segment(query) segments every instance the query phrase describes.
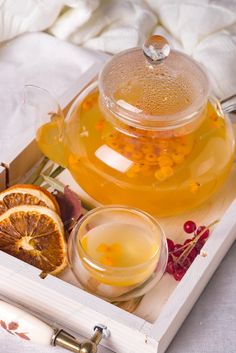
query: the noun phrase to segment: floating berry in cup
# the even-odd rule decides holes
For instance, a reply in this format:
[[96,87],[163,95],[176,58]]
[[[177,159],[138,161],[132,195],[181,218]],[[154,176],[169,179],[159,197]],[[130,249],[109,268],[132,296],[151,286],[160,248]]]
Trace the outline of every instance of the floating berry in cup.
[[186,221],[183,226],[184,231],[188,234],[189,234],[193,233],[196,229],[197,228],[196,223],[190,220],[188,221]]
[[167,243],[169,252],[173,251],[174,249],[174,243],[171,239],[167,238]]

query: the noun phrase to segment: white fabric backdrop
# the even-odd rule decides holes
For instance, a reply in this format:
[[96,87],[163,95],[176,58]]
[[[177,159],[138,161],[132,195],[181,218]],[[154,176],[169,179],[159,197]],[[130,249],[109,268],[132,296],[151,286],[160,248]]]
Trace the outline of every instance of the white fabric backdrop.
[[[183,50],[194,57],[205,65],[211,77],[215,94],[219,97],[225,97],[235,93],[236,79],[236,68],[234,64],[236,56],[236,0],[113,0],[0,0],[1,19],[0,24],[0,41],[4,41],[24,32],[47,29],[50,33],[59,38],[67,40],[78,45],[111,53],[116,53],[127,48],[142,44],[145,37],[152,33],[165,33],[173,46]],[[64,5],[68,5],[66,9],[58,16]]]

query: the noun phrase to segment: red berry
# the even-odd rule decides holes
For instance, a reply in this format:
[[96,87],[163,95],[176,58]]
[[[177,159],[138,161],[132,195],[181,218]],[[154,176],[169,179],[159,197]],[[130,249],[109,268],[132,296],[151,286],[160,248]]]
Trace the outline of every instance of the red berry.
[[209,230],[205,230],[207,231],[205,232],[200,236],[199,240],[203,241],[204,239],[206,241],[209,236]]
[[174,261],[172,256],[173,255],[169,254],[168,259],[168,263],[171,262],[173,262]]
[[191,264],[190,260],[187,256],[187,258],[185,258],[182,264],[183,269],[187,270],[190,266]]
[[191,239],[186,239],[184,243],[184,245],[185,245],[191,242],[193,240]]
[[200,251],[205,244],[205,240],[203,240],[199,239],[196,244],[195,247],[198,252],[199,255]]
[[207,227],[203,226],[199,226],[196,230],[194,234],[195,234],[196,237],[198,235],[202,232],[204,231],[202,230],[206,229],[206,230],[202,235],[201,238],[203,237],[203,239],[206,239],[209,235],[210,232],[208,231],[210,230],[205,228]]
[[169,252],[173,251],[174,249],[174,243],[171,239],[167,239],[167,243]]
[[173,252],[175,256],[179,257],[182,253],[183,249],[182,249],[178,251],[178,249],[182,247],[182,245],[180,244],[176,244],[175,243]]
[[179,264],[174,262],[174,267],[175,271],[179,271],[177,270],[182,269],[181,265]]
[[186,272],[185,270],[181,268],[181,269],[176,270],[173,274],[173,275],[175,279],[175,280],[180,281],[182,279]]
[[188,259],[189,258],[191,262],[195,259],[198,254],[198,252],[196,248],[194,247],[190,252],[188,255]]
[[189,234],[193,233],[196,229],[197,228],[195,222],[191,221],[188,221],[184,223],[183,228],[185,232]]
[[175,272],[174,263],[173,262],[169,262],[166,267],[166,272],[170,274],[173,274]]

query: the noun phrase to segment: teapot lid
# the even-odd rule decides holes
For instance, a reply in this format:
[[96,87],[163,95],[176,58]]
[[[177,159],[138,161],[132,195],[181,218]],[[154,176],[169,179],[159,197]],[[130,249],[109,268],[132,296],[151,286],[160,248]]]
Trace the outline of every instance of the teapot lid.
[[164,37],[157,35],[153,35],[144,42],[143,49],[135,48],[124,51],[119,54],[114,56],[105,66],[102,71],[99,78],[99,83],[100,99],[105,106],[117,116],[134,126],[141,125],[145,128],[166,126],[175,124],[179,125],[185,123],[194,114],[202,109],[205,105],[208,97],[209,89],[209,82],[206,74],[196,61],[185,54],[171,49],[167,41]]

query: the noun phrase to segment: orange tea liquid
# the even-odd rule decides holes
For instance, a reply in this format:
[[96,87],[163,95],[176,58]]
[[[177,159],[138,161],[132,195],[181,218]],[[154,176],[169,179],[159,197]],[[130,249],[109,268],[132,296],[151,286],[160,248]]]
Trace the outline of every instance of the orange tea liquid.
[[[161,245],[160,237],[158,242],[152,238],[144,228],[134,224],[115,222],[104,224],[102,224],[89,230],[84,236],[81,241],[81,244],[86,253],[99,264],[111,267],[114,269],[114,274],[109,277],[105,276],[101,270],[92,269],[87,266],[87,268],[91,275],[100,282],[116,286],[129,286],[136,285],[145,281],[153,272],[158,261],[157,255]],[[115,268],[123,268],[124,271],[131,267],[146,264],[144,268],[137,269],[137,273],[132,276],[128,279],[121,278],[116,278]],[[153,260],[155,256],[155,261]],[[84,265],[86,268],[86,263]]]
[[140,208],[154,215],[163,216],[176,214],[193,208],[202,203],[219,188],[225,179],[232,164],[234,149],[232,131],[223,117],[217,114],[209,102],[207,109],[206,116],[200,126],[192,132],[182,136],[164,138],[153,132],[141,132],[134,128],[127,128],[126,133],[119,131],[103,116],[98,103],[98,92],[93,92],[79,105],[71,118],[67,123],[64,141],[58,141],[55,121],[44,125],[38,130],[37,137],[38,144],[46,156],[69,169],[75,179],[82,188],[95,199],[103,204],[123,204]]

